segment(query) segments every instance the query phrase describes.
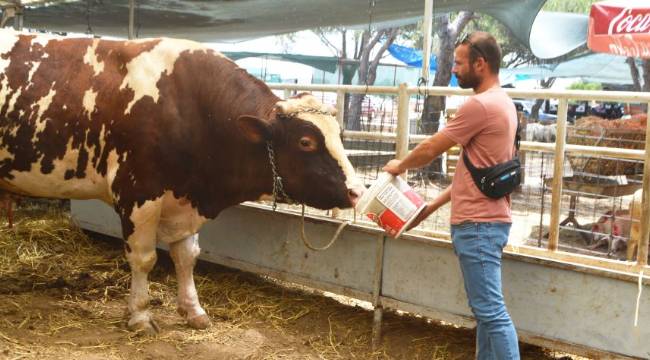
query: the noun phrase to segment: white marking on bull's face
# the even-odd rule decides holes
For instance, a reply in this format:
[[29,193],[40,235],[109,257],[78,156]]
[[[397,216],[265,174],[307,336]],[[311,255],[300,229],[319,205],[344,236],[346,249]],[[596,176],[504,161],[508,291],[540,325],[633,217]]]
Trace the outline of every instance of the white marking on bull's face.
[[86,111],[87,111],[89,115],[92,114],[92,113],[95,108],[96,102],[96,97],[99,94],[91,89],[85,91],[83,99],[83,106]]
[[[325,139],[325,145],[329,153],[338,163],[346,177],[346,185],[349,189],[358,188],[362,188],[363,184],[356,174],[355,170],[347,157],[340,137],[341,131],[340,127],[333,115],[328,115],[305,112],[299,112],[298,117],[302,120],[307,121],[315,125],[322,133]],[[333,109],[329,106],[323,104],[310,95],[304,95],[299,98],[293,98],[283,101],[277,103],[283,113],[290,113],[302,110],[313,109],[333,114]]]
[[93,68],[95,76],[98,76],[104,69],[104,63],[99,61],[98,57],[95,52],[99,44],[99,39],[93,39],[92,45],[88,47],[86,53],[83,58],[84,63],[89,65]]
[[133,105],[139,100],[146,96],[150,96],[157,103],[159,96],[159,90],[156,85],[161,77],[164,73],[168,75],[172,73],[174,65],[180,54],[185,51],[207,51],[206,47],[199,43],[189,41],[163,38],[154,48],[147,52],[143,52],[138,56],[134,58],[126,65],[127,73],[120,87],[120,91],[128,87],[134,92],[134,96],[125,110],[125,114],[129,113]]

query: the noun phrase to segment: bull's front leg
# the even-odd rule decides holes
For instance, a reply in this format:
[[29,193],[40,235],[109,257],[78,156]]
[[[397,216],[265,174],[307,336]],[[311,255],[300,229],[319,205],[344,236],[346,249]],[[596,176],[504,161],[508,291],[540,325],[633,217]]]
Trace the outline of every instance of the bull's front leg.
[[191,327],[197,329],[204,329],[210,326],[210,320],[204,309],[200,305],[193,277],[193,272],[200,249],[198,243],[198,234],[194,234],[176,242],[170,243],[170,254],[173,260],[176,271],[178,286],[177,310],[180,315],[183,316]]
[[148,309],[150,300],[149,294],[148,275],[157,261],[156,248],[156,232],[160,217],[161,201],[148,201],[141,207],[134,208],[128,220],[123,218],[122,222],[130,220],[133,224],[133,231],[130,235],[126,234],[126,256],[131,269],[131,287],[128,302],[129,317],[128,326],[130,330],[152,334],[158,333],[159,328]]

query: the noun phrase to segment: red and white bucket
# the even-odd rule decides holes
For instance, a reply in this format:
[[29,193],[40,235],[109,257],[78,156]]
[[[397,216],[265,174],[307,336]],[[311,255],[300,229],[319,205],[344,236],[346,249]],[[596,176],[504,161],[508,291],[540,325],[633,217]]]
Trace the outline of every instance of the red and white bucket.
[[363,213],[385,230],[391,237],[398,238],[402,233],[425,207],[426,203],[403,179],[384,172],[380,174],[378,178],[372,186],[364,192],[357,204],[356,209],[358,212]]

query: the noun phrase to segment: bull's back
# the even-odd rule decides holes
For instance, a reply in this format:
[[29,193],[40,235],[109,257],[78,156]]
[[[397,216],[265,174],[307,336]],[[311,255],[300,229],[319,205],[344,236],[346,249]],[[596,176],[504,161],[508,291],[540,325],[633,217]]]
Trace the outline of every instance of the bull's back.
[[100,40],[87,38],[69,39],[17,34],[4,32],[0,39],[0,187],[16,192],[37,196],[73,198],[98,198],[110,201],[112,197],[110,186],[120,167],[134,153],[146,147],[141,129],[153,126],[148,119],[160,96],[156,84],[160,77],[170,72],[180,49],[159,39],[133,42]]

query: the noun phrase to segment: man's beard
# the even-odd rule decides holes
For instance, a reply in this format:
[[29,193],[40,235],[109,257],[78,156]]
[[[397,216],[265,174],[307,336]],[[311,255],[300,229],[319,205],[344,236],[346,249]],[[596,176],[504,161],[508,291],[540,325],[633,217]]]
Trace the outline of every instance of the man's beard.
[[460,78],[457,74],[456,76],[458,81],[458,84],[461,88],[466,89],[476,89],[482,80],[477,76],[473,70],[470,70],[468,73],[461,77]]

